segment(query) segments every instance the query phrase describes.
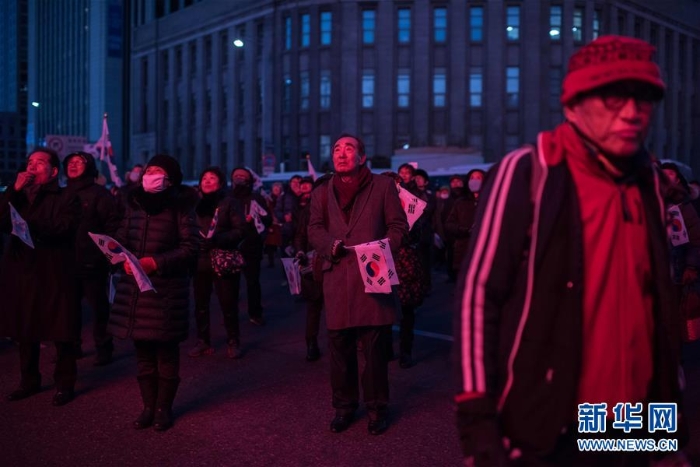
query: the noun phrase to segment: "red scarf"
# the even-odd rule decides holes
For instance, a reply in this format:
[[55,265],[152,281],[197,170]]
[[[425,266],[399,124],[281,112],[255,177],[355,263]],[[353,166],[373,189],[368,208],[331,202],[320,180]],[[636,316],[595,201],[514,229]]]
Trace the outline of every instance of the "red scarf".
[[350,177],[348,181],[341,180],[341,176],[337,173],[333,178],[333,184],[334,192],[340,208],[345,218],[346,222],[349,220],[350,214],[356,198],[357,194],[371,182],[372,173],[366,166],[362,166],[356,174]]

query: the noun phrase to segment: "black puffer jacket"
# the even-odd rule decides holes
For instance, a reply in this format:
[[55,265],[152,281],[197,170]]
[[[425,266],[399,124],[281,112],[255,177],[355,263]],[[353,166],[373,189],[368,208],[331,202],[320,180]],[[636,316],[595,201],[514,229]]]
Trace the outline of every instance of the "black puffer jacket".
[[215,248],[230,250],[237,249],[243,237],[243,220],[234,205],[233,200],[222,190],[208,195],[203,195],[196,208],[197,220],[202,237],[206,236],[217,208],[219,209],[218,220],[214,234],[210,240],[203,240],[200,244],[197,272],[204,272],[212,269],[210,255],[210,249]]
[[200,236],[194,210],[196,198],[194,189],[182,186],[170,188],[164,192],[156,194],[145,193],[142,187],[133,189],[127,198],[126,213],[116,237],[118,241],[138,258],[153,257],[158,269],[149,276],[156,291],[140,292],[133,276],[124,274],[119,281],[109,323],[109,330],[115,337],[159,341],[181,341],[187,338],[188,329],[189,293],[190,275],[197,257]]
[[88,232],[103,234],[114,236],[119,226],[121,220],[115,199],[106,188],[95,183],[93,177],[89,176],[70,180],[69,178],[66,190],[76,195],[79,199],[81,210],[80,224],[76,236],[76,263],[79,274],[87,274],[98,269],[106,270],[108,266],[107,260],[89,236]]

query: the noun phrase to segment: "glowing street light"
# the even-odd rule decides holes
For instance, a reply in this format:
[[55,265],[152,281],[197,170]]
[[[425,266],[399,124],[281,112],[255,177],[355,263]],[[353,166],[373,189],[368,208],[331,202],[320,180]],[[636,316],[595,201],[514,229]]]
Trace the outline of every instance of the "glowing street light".
[[31,104],[33,107],[38,108],[40,107],[40,103],[36,101],[32,101]]
[[233,45],[238,48],[242,48],[244,46],[244,42],[240,39],[236,39],[233,41]]

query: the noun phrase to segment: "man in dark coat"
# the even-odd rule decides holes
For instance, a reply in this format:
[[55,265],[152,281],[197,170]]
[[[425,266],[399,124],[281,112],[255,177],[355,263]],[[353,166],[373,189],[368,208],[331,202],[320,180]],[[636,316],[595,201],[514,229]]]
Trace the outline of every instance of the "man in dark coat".
[[333,146],[333,162],[337,173],[327,182],[312,192],[311,213],[308,231],[309,240],[317,254],[323,257],[323,290],[330,344],[332,399],[336,414],[331,423],[331,431],[337,433],[346,430],[351,424],[359,399],[357,352],[360,347],[365,359],[362,378],[363,392],[369,415],[368,431],[375,435],[385,432],[388,427],[387,410],[389,396],[388,373],[388,347],[397,304],[394,294],[365,294],[363,279],[359,271],[357,258],[354,252],[348,253],[347,247],[387,238],[392,252],[396,252],[408,230],[408,225],[393,179],[372,174],[365,164],[366,158],[364,145],[360,139],[351,135],[342,135]]
[[[250,211],[253,201],[267,212],[264,216],[260,216],[260,220],[266,228],[272,224],[272,215],[266,208],[267,204],[263,197],[252,190],[253,182],[252,172],[243,167],[234,168],[231,175],[233,189],[232,194],[234,201],[234,207],[241,219],[244,219],[243,230],[243,238],[240,249],[246,263],[242,271],[246,281],[248,304],[248,311],[250,323],[260,326],[267,324],[263,316],[262,293],[260,282],[260,270],[263,253],[264,236],[265,231],[259,232],[256,228],[254,220],[254,213]],[[238,302],[240,281],[236,281],[235,296],[235,301]]]
[[0,267],[0,288],[3,292],[3,306],[0,315],[0,335],[10,337],[19,343],[21,374],[20,388],[8,395],[10,401],[20,400],[39,392],[41,385],[41,376],[39,372],[40,341],[56,341],[57,358],[54,376],[57,391],[53,399],[53,405],[63,405],[73,400],[76,377],[75,342],[78,338],[79,316],[75,283],[75,234],[79,222],[80,206],[75,195],[59,187],[57,179],[61,162],[56,153],[49,148],[37,148],[30,154],[26,171],[20,172],[15,182],[0,198],[0,228],[5,234],[12,231],[10,203],[27,223],[34,248],[27,245],[16,236],[12,235],[6,247]]
[[109,313],[108,288],[109,264],[104,256],[89,236],[88,232],[113,236],[118,228],[120,220],[116,201],[106,188],[96,183],[97,169],[93,155],[83,152],[76,152],[66,156],[63,162],[67,179],[67,189],[78,196],[81,207],[81,218],[76,237],[76,258],[78,293],[79,300],[84,298],[92,310],[93,316],[93,335],[96,351],[95,366],[103,366],[111,363],[113,348],[112,337],[107,331]]

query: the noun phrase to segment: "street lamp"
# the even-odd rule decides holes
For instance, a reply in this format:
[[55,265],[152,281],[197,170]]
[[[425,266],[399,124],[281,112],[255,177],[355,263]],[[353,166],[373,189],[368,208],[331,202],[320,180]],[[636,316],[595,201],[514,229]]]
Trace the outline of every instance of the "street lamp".
[[32,101],[31,104],[33,107],[38,108],[40,107],[40,103],[36,101]]
[[238,48],[242,48],[244,46],[244,42],[240,39],[236,39],[233,41],[233,45]]

